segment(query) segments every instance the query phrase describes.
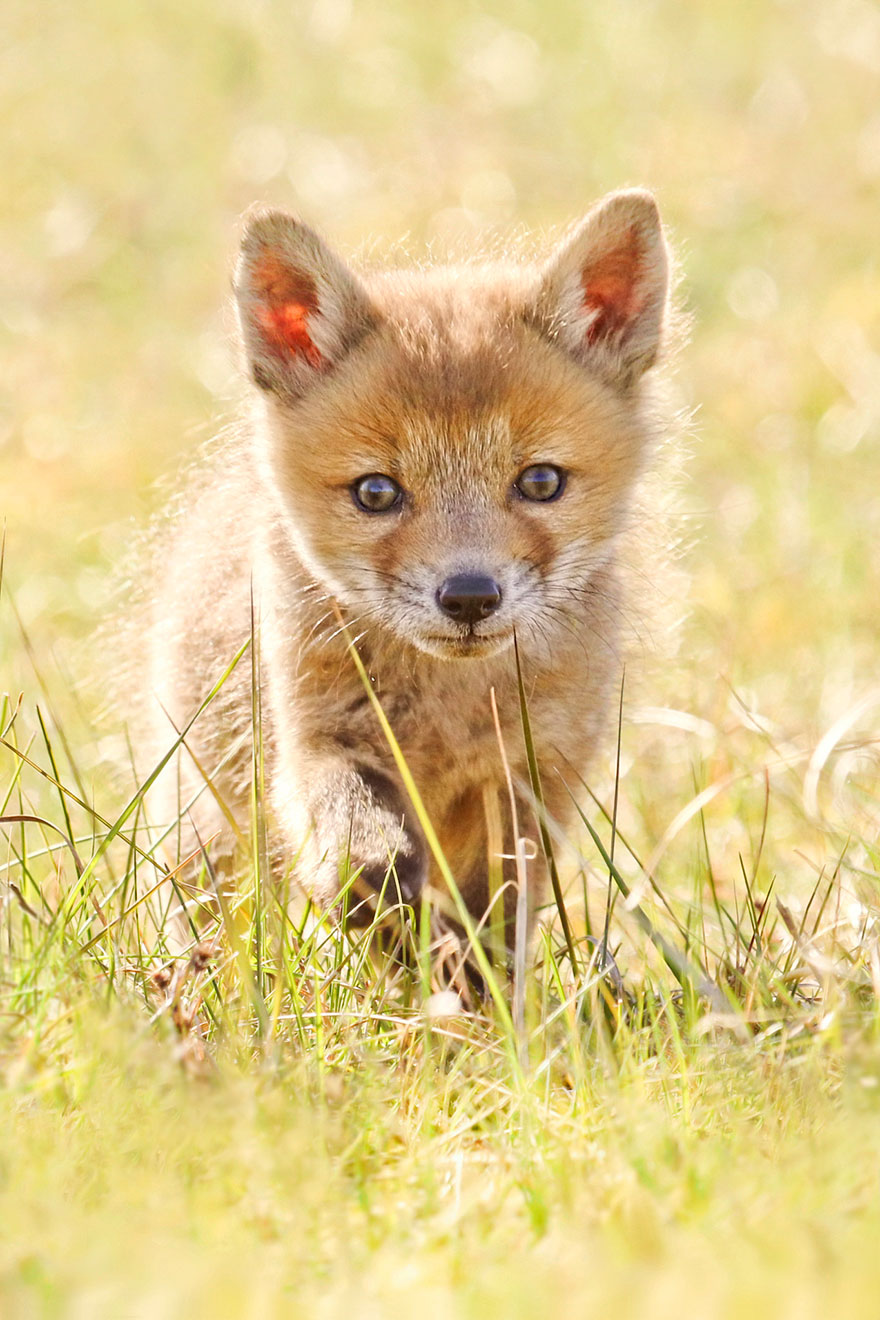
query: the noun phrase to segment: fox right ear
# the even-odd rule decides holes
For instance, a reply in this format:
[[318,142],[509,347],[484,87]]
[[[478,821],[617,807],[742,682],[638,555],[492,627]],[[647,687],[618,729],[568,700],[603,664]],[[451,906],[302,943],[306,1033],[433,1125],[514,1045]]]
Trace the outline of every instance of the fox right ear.
[[260,388],[291,398],[301,395],[322,375],[330,371],[379,320],[367,295],[351,271],[310,228],[283,211],[265,210],[254,213],[246,224],[234,280],[234,289],[242,335],[252,378]]
[[668,282],[668,254],[656,204],[651,194],[639,189],[614,192],[599,203],[562,243],[544,270],[538,308],[541,323],[548,334],[577,360],[623,389],[634,382],[654,361],[659,350],[667,308]]

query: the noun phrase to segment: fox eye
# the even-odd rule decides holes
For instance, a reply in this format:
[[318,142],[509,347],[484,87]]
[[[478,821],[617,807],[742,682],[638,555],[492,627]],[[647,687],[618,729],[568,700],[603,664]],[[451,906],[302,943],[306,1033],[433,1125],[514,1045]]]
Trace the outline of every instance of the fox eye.
[[403,492],[398,483],[389,476],[382,474],[368,474],[358,479],[352,486],[353,497],[359,508],[371,513],[382,513],[390,510],[401,501]]
[[537,464],[528,467],[520,474],[515,483],[515,489],[526,499],[539,502],[548,502],[560,496],[565,486],[565,473],[553,464]]

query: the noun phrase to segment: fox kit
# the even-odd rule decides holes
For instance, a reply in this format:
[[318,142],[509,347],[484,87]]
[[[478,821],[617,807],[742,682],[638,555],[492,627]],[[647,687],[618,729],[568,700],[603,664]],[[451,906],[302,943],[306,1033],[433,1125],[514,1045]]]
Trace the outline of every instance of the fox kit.
[[[218,856],[230,854],[250,823],[255,690],[259,699],[272,854],[320,905],[334,906],[345,873],[359,872],[355,893],[413,903],[440,878],[348,644],[352,639],[404,754],[463,899],[477,921],[487,913],[490,871],[502,867],[507,939],[512,942],[515,880],[509,798],[489,696],[493,689],[519,807],[519,832],[535,836],[513,643],[516,638],[547,813],[563,826],[571,814],[569,788],[593,757],[619,676],[616,643],[621,605],[620,550],[637,481],[651,448],[653,417],[643,378],[658,354],[667,310],[667,251],[655,203],[644,191],[608,195],[541,263],[514,260],[356,274],[307,226],[281,211],[256,211],[246,223],[234,284],[241,339],[253,390],[252,419],[245,433],[218,453],[191,486],[165,546],[150,635],[158,737],[167,748],[251,636],[259,640],[257,669],[245,655],[188,731],[166,802]],[[543,901],[545,878],[541,858],[529,862],[529,912]]]

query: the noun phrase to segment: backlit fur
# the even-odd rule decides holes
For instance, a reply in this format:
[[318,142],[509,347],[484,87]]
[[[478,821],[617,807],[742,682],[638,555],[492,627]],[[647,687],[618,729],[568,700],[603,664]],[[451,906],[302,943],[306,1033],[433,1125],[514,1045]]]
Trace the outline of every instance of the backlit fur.
[[[512,642],[516,634],[548,811],[563,826],[571,815],[568,788],[588,766],[609,714],[619,673],[620,545],[630,528],[633,493],[651,448],[656,425],[641,377],[658,352],[666,309],[666,249],[653,200],[634,191],[607,198],[542,264],[507,262],[354,275],[309,228],[278,212],[256,213],[247,223],[235,283],[246,365],[256,387],[248,434],[219,451],[192,487],[162,551],[150,633],[157,749],[173,740],[254,630],[259,643],[259,688],[273,855],[320,904],[332,904],[340,888],[340,862],[363,868],[361,892],[380,890],[393,859],[392,883],[409,902],[438,877],[364,687],[348,652],[344,621],[397,736],[468,907],[480,919],[488,903],[487,799],[495,798],[505,833],[501,852],[513,853],[507,797],[489,695],[495,690],[506,750],[518,786],[528,781]],[[183,804],[201,839],[217,836],[215,856],[231,856],[250,823],[254,708],[251,657],[246,655],[190,731],[178,767],[166,775],[160,813],[171,818]],[[488,575],[502,591],[498,610],[471,628],[444,615],[436,599],[442,582],[461,573]],[[391,476],[405,493],[398,509],[372,515],[357,507],[352,483],[370,472]],[[544,504],[523,499],[513,484],[525,468],[549,462],[566,473],[562,496]],[[530,909],[544,898],[544,864],[530,866]],[[522,791],[519,829],[535,837],[534,812]],[[513,883],[504,897],[508,923],[514,908]]]

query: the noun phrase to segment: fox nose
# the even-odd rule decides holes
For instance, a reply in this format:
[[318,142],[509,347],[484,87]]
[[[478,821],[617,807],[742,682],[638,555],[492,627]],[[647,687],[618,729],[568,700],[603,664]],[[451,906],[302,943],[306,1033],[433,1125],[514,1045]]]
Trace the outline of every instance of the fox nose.
[[437,591],[437,601],[442,611],[455,621],[472,626],[496,611],[501,604],[502,596],[501,588],[495,580],[487,576],[475,574],[457,574],[446,579]]

